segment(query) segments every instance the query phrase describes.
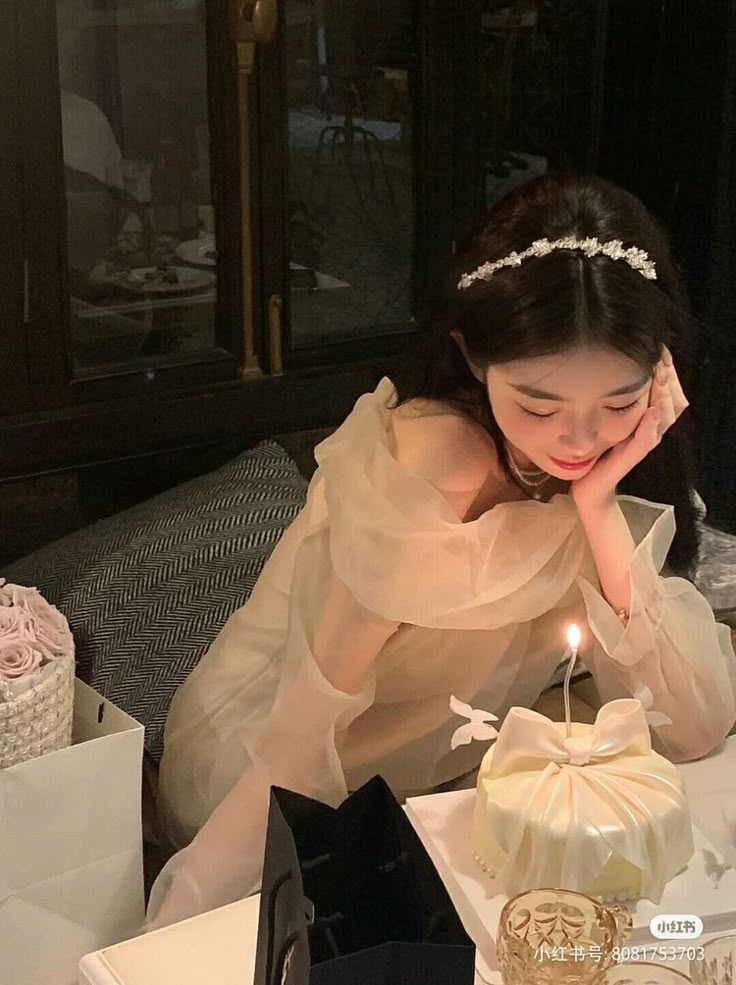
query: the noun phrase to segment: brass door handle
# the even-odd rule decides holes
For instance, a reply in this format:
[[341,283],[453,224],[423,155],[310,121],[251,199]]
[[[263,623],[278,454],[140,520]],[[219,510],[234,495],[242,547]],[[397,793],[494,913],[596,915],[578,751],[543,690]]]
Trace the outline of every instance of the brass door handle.
[[270,41],[274,36],[278,20],[278,5],[277,0],[257,0],[253,3],[246,0],[233,0],[232,7],[232,29],[235,42],[252,44]]
[[277,0],[260,0],[255,5],[253,20],[253,25],[256,36],[256,40],[260,42],[271,40],[275,34],[278,20],[278,9]]
[[[275,35],[278,21],[278,0],[230,0],[229,12],[231,37],[237,50],[238,76],[238,116],[239,120],[241,211],[243,355],[241,373],[242,379],[252,379],[264,376],[257,347],[254,303],[255,287],[253,277],[253,221],[251,195],[251,128],[249,92],[256,61],[255,51],[258,44],[272,40]],[[281,373],[281,306],[272,299],[269,303],[269,334],[271,373]]]

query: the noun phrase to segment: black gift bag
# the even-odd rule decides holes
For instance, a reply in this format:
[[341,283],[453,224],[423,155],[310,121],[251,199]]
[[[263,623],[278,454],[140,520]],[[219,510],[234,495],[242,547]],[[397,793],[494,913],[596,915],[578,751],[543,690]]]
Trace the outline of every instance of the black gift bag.
[[336,809],[290,791],[272,787],[263,874],[256,960],[255,985],[473,985],[475,950],[423,845],[384,780],[376,775]]

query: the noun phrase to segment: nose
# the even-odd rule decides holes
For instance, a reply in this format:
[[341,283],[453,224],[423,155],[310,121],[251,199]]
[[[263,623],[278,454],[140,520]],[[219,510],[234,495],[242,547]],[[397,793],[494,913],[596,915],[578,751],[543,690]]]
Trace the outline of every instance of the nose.
[[559,439],[560,445],[575,459],[583,459],[593,451],[598,437],[598,430],[593,421],[579,420],[571,423],[566,433],[562,434]]

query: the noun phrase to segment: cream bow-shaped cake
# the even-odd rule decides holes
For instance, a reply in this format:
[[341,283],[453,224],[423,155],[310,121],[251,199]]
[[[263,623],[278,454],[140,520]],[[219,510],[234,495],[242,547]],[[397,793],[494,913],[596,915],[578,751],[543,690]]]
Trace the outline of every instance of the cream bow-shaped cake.
[[494,747],[486,753],[479,773],[474,826],[474,846],[477,856],[510,893],[546,886],[621,897],[644,895],[655,901],[660,899],[666,882],[686,865],[693,852],[691,821],[681,780],[676,767],[652,750],[648,724],[641,701],[621,698],[602,706],[593,726],[573,723],[568,738],[565,723],[557,723],[530,709],[513,707],[505,718]]

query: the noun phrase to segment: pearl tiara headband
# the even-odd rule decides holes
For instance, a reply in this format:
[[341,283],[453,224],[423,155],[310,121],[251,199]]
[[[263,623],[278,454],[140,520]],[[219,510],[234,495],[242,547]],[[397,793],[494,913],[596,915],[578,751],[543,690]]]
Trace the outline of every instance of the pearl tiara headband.
[[484,263],[473,271],[462,275],[458,283],[458,290],[468,289],[475,281],[489,280],[497,270],[506,267],[519,266],[525,260],[531,257],[541,257],[558,250],[577,250],[589,257],[604,255],[614,260],[622,260],[648,280],[657,280],[655,265],[646,252],[636,247],[624,248],[621,240],[613,240],[603,243],[595,238],[577,239],[573,237],[565,237],[554,241],[545,238],[534,241],[530,247],[520,253],[514,251],[498,261]]

